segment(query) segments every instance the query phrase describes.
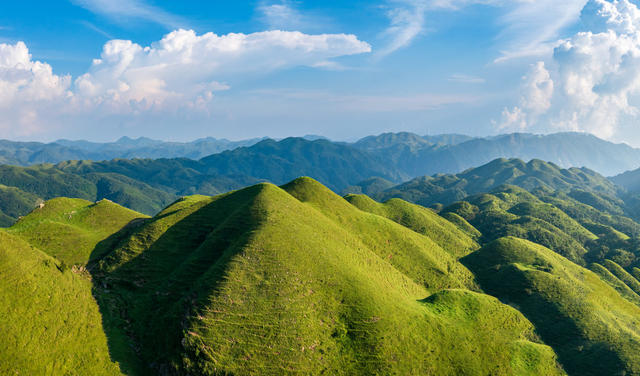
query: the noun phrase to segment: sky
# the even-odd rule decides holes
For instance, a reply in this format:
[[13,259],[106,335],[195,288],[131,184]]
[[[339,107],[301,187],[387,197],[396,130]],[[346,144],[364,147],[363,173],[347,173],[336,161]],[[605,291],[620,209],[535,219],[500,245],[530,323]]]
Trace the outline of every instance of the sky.
[[567,131],[588,132],[605,139],[640,146],[640,11],[636,0],[327,0],[321,1],[287,0],[230,1],[76,0],[34,1],[0,1],[0,139],[50,141],[62,138],[110,141],[125,136],[184,141],[207,137],[235,139],[319,135],[338,140],[352,140],[375,133],[406,131],[422,134],[461,133],[478,137],[513,132],[549,133]]

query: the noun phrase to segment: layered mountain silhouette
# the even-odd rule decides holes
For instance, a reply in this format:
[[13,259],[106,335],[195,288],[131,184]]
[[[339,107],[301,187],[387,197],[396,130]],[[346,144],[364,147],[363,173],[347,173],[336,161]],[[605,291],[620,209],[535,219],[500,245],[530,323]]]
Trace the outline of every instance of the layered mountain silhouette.
[[[184,158],[91,160],[87,159],[20,167],[0,165],[0,226],[7,226],[26,213],[38,202],[60,196],[79,198],[95,201],[105,198],[151,216],[180,196],[195,194],[214,195],[264,181],[282,184],[299,176],[311,176],[335,191],[375,195],[411,178],[439,173],[459,173],[468,167],[481,165],[497,157],[519,156],[525,160],[536,157],[551,161],[558,168],[581,166],[587,176],[595,170],[608,175],[640,166],[640,157],[637,150],[621,144],[613,144],[585,134],[571,133],[542,136],[526,134],[514,134],[482,139],[459,135],[419,136],[407,132],[367,137],[353,144],[332,142],[317,136],[279,140],[248,140],[246,144],[223,142],[230,150],[197,159]],[[175,155],[162,151],[176,145],[148,139],[124,139],[108,144],[62,141],[63,147],[72,147],[86,151],[125,150],[132,152],[141,148],[149,148],[157,151],[154,155]],[[3,155],[21,155],[28,160],[29,147],[5,141],[12,146]],[[401,189],[417,184],[444,184],[440,176],[414,179]],[[446,202],[463,198],[469,189],[448,190],[452,197],[435,200]],[[207,139],[181,145],[185,150],[196,144],[207,145]],[[627,188],[634,180],[623,176],[616,178]],[[535,184],[535,176],[525,186]],[[416,198],[404,197],[418,203]],[[440,183],[434,183],[432,179],[440,179]],[[85,153],[77,156],[85,159]],[[46,144],[57,147],[61,144]],[[490,187],[486,184],[480,190]],[[210,150],[205,147],[197,150]]]

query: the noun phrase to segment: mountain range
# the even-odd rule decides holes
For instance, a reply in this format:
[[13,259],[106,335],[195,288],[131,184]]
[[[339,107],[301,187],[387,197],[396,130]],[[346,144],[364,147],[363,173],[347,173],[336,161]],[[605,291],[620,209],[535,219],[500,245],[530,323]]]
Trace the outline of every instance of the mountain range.
[[[499,158],[539,159],[552,162],[562,167],[586,167],[610,177],[640,167],[640,151],[625,144],[615,144],[585,133],[560,133],[545,135],[517,133],[488,137],[473,137],[455,134],[423,136],[405,132],[401,133],[387,133],[376,136],[368,136],[354,143],[332,142],[342,147],[356,149],[369,155],[378,163],[382,160],[385,168],[389,168],[406,177],[414,177],[439,173],[457,173],[469,168],[478,166]],[[55,164],[70,160],[83,160],[102,161],[116,159],[160,159],[183,158],[197,160],[226,151],[243,148],[259,152],[262,146],[252,147],[268,138],[260,138],[238,141],[230,141],[225,139],[205,138],[189,142],[167,142],[144,138],[133,139],[124,137],[114,142],[100,143],[81,141],[59,140],[51,143],[19,142],[0,140],[0,164],[24,166],[46,163]],[[320,136],[309,135],[301,138],[309,142],[328,140]],[[286,140],[270,140],[277,143]]]
[[[527,164],[532,168],[498,163],[500,170],[492,172],[494,180],[482,182],[473,181],[475,172],[460,172],[455,178],[450,175],[421,176],[417,172],[436,171],[441,175],[449,170],[457,171],[476,160],[480,164],[493,155],[507,155],[527,152],[531,155],[543,155],[580,166],[605,164],[619,170],[634,166],[633,157],[636,149],[607,142],[588,135],[574,133],[543,136],[515,134],[487,139],[476,139],[460,135],[447,135],[423,137],[408,133],[401,133],[367,137],[353,144],[334,142],[314,136],[279,140],[265,139],[249,146],[241,146],[196,160],[186,158],[87,160],[75,160],[26,166],[0,165],[0,226],[9,226],[42,201],[62,196],[97,201],[105,198],[148,215],[153,215],[180,196],[196,194],[215,195],[265,181],[282,184],[299,176],[311,176],[336,192],[369,194],[378,198],[399,197],[429,206],[436,203],[447,204],[483,189],[498,185],[495,181],[514,184],[523,179],[517,176],[530,173],[540,166],[555,171],[551,180],[572,180],[563,185],[575,184],[575,179],[597,180],[613,195],[619,195],[602,176],[587,168],[567,170],[572,177],[564,177],[561,165]],[[145,139],[121,139],[117,144],[132,147],[162,148],[162,142]],[[640,182],[640,175],[633,179],[633,171],[612,180],[631,192],[633,180]],[[528,188],[537,184],[539,178],[533,175],[521,186]],[[100,147],[82,142],[70,142],[89,151]],[[628,201],[630,206],[635,202],[640,210],[640,200],[631,197]],[[562,188],[554,182],[552,188]],[[588,154],[585,150],[596,150]]]
[[312,374],[633,375],[640,373],[640,231],[640,172],[629,172],[609,179],[587,167],[567,167],[537,159],[499,158],[462,172],[416,177],[395,167],[427,150],[451,150],[477,140],[454,134],[431,140],[407,133],[366,138],[354,144],[299,138],[265,140],[195,160],[186,158],[85,160],[26,166],[0,166],[0,252],[0,337],[0,373],[128,375]]

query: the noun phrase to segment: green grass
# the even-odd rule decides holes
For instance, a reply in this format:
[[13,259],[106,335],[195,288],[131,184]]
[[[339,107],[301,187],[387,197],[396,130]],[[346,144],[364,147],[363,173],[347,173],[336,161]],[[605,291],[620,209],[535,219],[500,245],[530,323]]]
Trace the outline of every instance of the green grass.
[[618,264],[610,260],[604,260],[603,265],[605,267],[618,278],[637,294],[640,294],[640,283],[637,279]]
[[69,270],[62,271],[59,262],[36,249],[23,240],[0,229],[0,374],[7,375],[115,375],[120,374],[118,365],[111,361],[98,307],[91,293],[91,281],[85,276],[73,273]]
[[570,262],[552,251],[539,245],[518,238],[502,238],[467,256],[463,261],[476,275],[485,291],[516,307],[533,323],[544,342],[552,346],[557,353],[561,363],[570,374],[583,375],[616,375],[640,373],[640,329],[637,324],[640,316],[640,308],[625,299],[595,274]]
[[344,198],[351,204],[364,211],[388,218],[433,240],[446,251],[456,257],[462,257],[479,247],[478,244],[463,231],[458,228],[453,224],[435,213],[429,209],[397,199],[391,199],[383,204],[379,203],[364,195],[348,195]]
[[[472,275],[435,241],[386,218],[361,211],[316,182],[302,178],[282,187],[262,184],[217,197],[188,197],[174,204],[126,236],[111,254],[99,260],[94,276],[99,300],[113,319],[108,327],[115,333],[126,334],[140,351],[141,364],[152,364],[149,374],[174,371],[195,374],[480,374],[562,374],[552,350],[538,341],[532,325],[516,310],[486,295],[459,288],[475,287]],[[125,361],[123,367],[136,368]]]
[[[19,371],[28,373],[111,374],[151,375],[160,374],[285,374],[556,375],[640,374],[640,304],[636,240],[608,224],[592,222],[592,213],[567,195],[563,204],[588,214],[575,221],[567,212],[538,198],[553,195],[544,189],[534,195],[518,187],[506,186],[445,208],[440,213],[394,198],[382,204],[362,195],[339,196],[312,178],[299,178],[280,187],[266,183],[216,196],[189,196],[178,199],[151,219],[106,200],[95,203],[80,199],[52,199],[0,234],[0,289],[0,333],[13,341],[0,348],[0,373]],[[89,271],[66,267],[75,264],[86,266]],[[43,341],[52,354],[35,345]],[[35,363],[26,364],[32,353]]]
[[46,202],[42,208],[38,208],[20,220],[7,231],[26,240],[31,244],[68,265],[85,265],[94,252],[93,257],[99,257],[94,251],[96,245],[134,220],[140,220],[147,217],[141,214],[125,208],[106,200],[95,203],[81,199],[56,198]]

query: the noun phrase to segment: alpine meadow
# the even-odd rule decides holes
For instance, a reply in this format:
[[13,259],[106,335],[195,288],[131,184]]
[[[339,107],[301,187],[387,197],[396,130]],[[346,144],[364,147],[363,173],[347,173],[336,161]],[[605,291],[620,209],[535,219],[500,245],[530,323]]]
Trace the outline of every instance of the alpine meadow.
[[327,2],[312,0],[255,0],[240,2],[129,0],[36,1],[0,3],[0,375],[220,376],[225,375],[640,376],[640,3],[636,0],[502,1],[468,0],[391,0]]

